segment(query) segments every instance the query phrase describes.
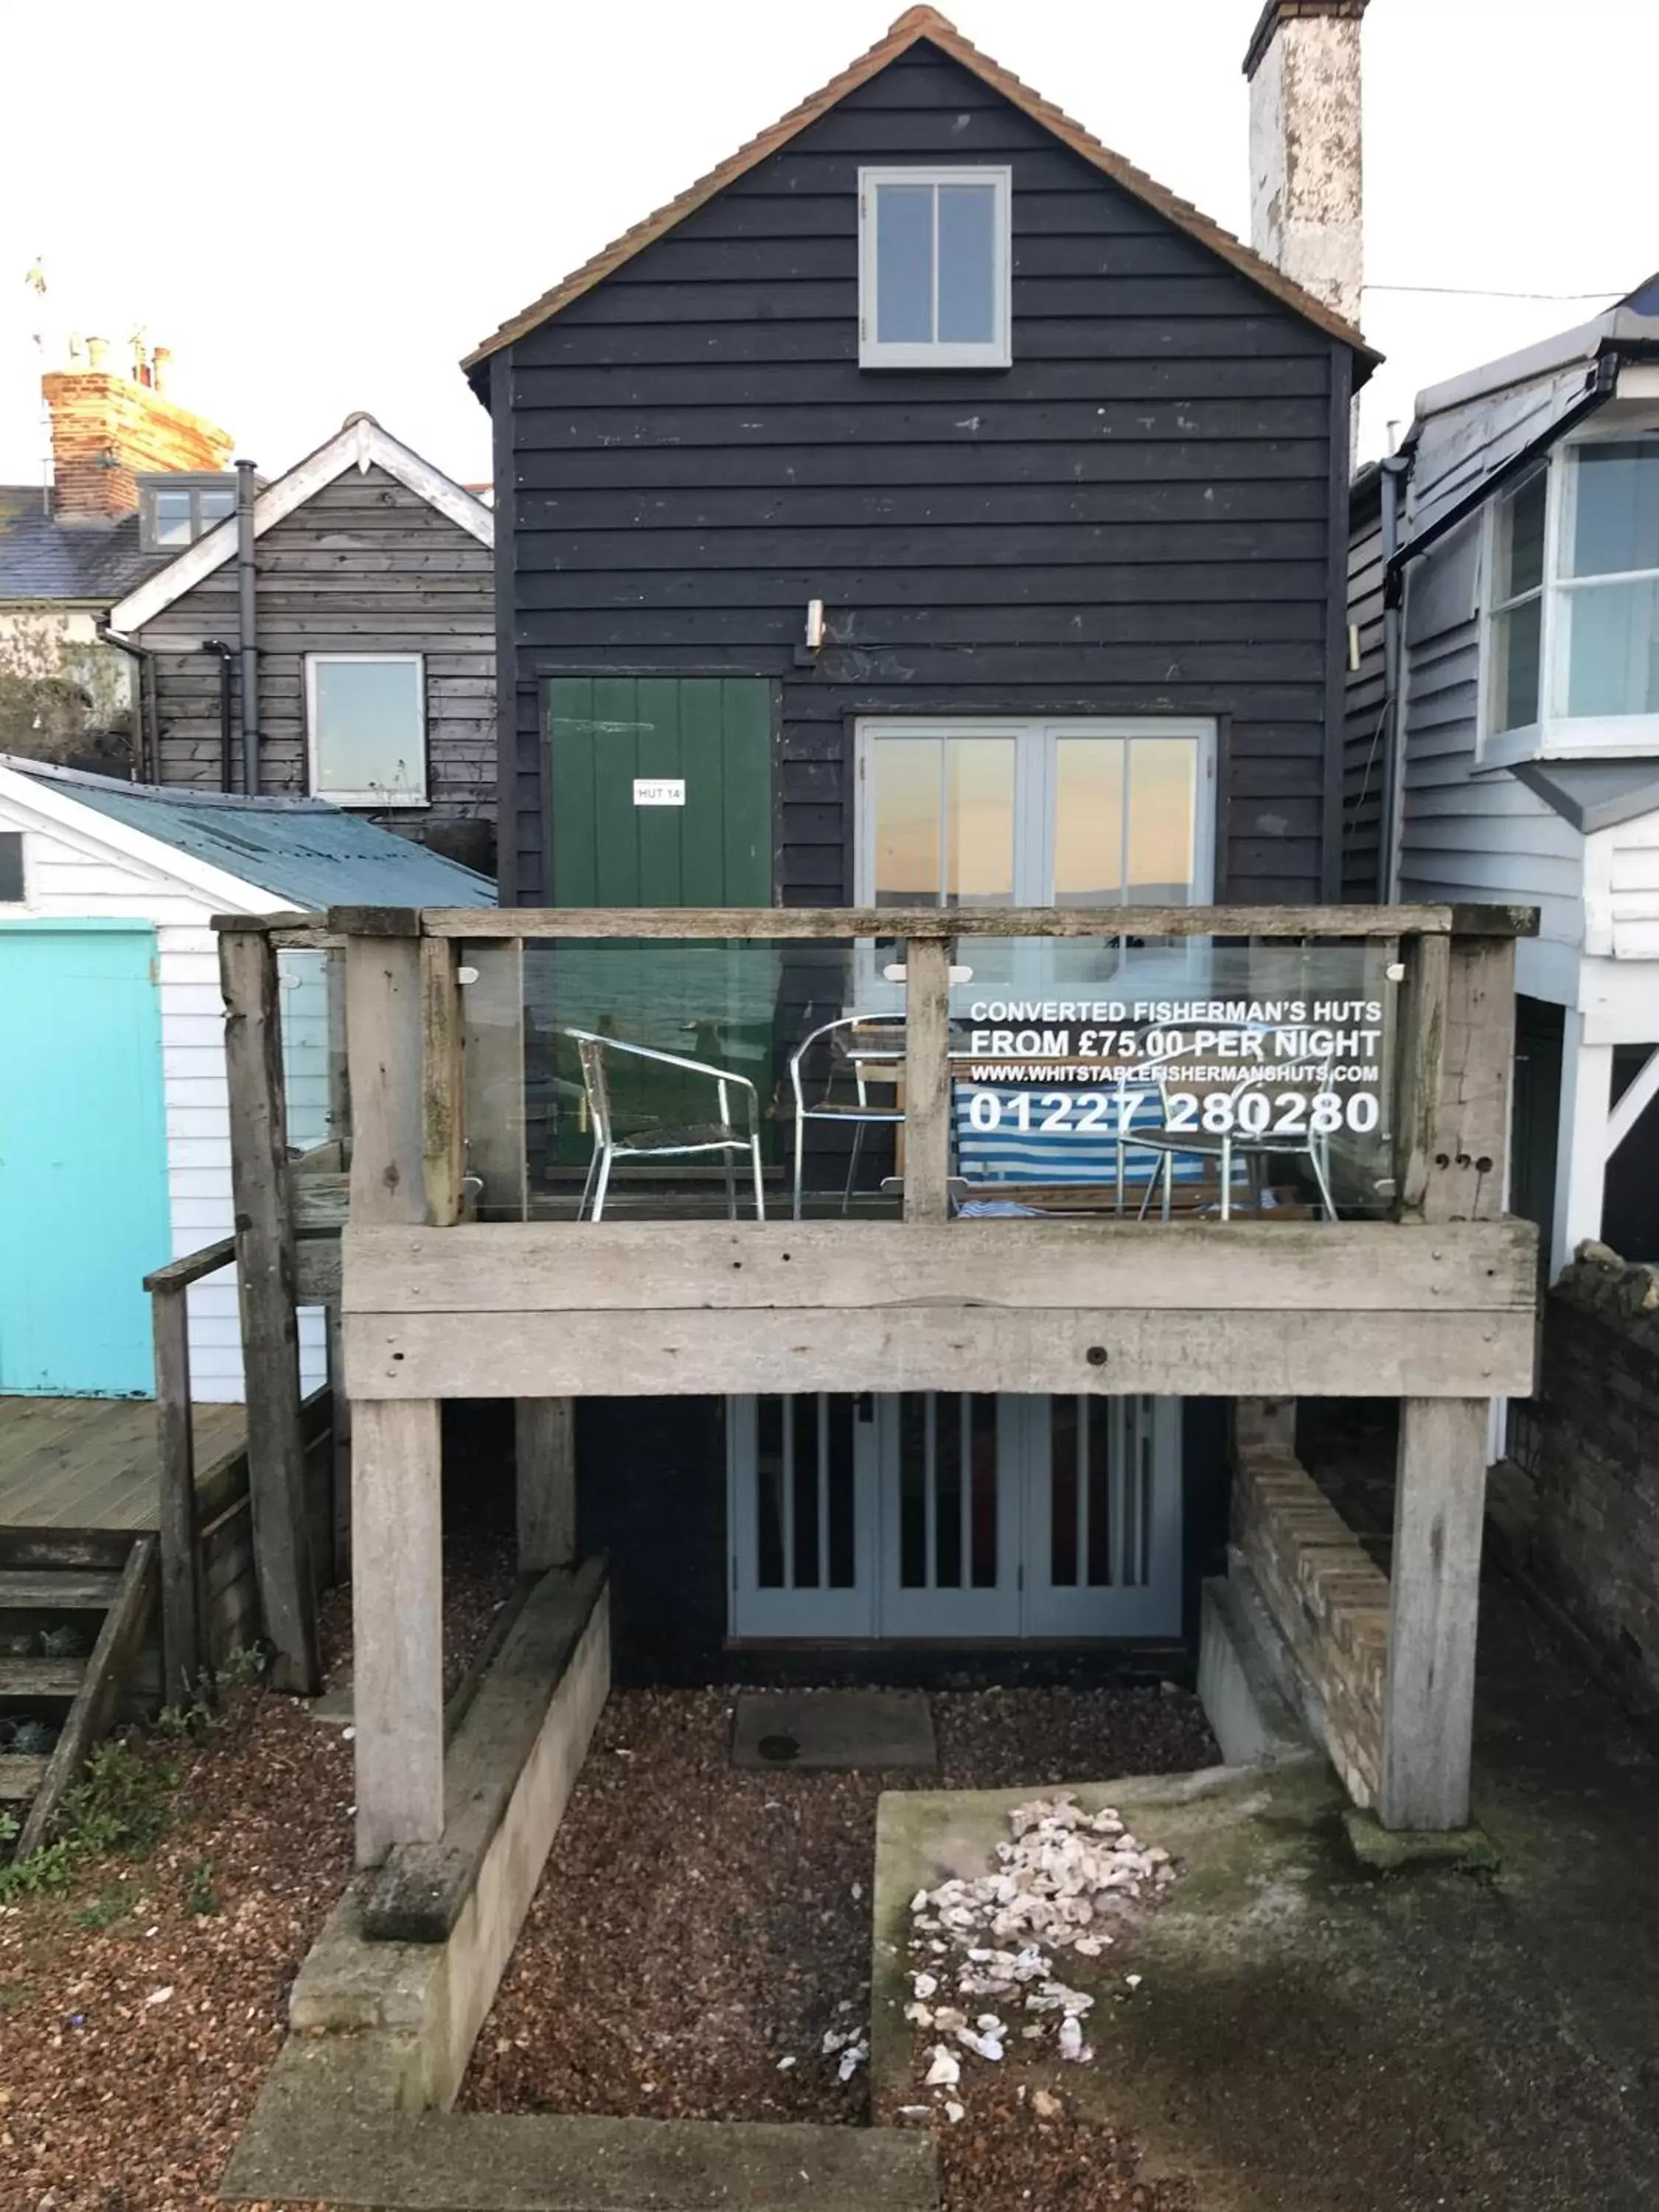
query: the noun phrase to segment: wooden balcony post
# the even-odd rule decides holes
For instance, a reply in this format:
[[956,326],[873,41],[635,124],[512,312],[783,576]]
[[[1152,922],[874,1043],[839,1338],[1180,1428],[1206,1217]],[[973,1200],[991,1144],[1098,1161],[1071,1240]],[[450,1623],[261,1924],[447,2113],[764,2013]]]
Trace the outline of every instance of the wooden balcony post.
[[376,1865],[396,1843],[438,1841],[444,1824],[441,1404],[436,1400],[359,1401],[354,1408],[354,1701],[357,1864]]
[[[1483,1398],[1425,1399],[1409,1395],[1401,1400],[1379,1815],[1387,1827],[1438,1830],[1462,1826],[1468,1819],[1489,1400]],[[1398,1208],[1404,1218],[1431,1223],[1497,1219],[1504,1212],[1513,1030],[1513,938],[1418,938],[1409,957],[1407,1031],[1401,1041]]]
[[222,986],[225,1006],[232,1175],[248,1437],[249,1485],[257,1577],[265,1631],[276,1650],[273,1679],[278,1686],[298,1694],[313,1695],[321,1685],[315,1583],[307,1508],[298,1345],[295,1271],[286,1134],[276,949],[264,928],[225,927],[218,939]]
[[[471,944],[465,949],[477,979],[463,991],[468,1169],[482,1183],[481,1208],[492,1219],[523,1219],[527,1214],[528,1179],[525,1103],[525,968],[523,943],[513,939]],[[566,1397],[519,1399],[515,1404],[515,1465],[519,1570],[528,1574],[572,1564],[576,1557],[575,1403]]]
[[170,1285],[151,1289],[159,1457],[158,1526],[162,1617],[163,1674],[162,1704],[189,1706],[204,1670],[200,1596],[200,1537],[196,1490],[188,1331],[187,1288]]
[[517,1493],[518,1568],[520,1573],[538,1573],[551,1567],[572,1565],[576,1557],[576,1506],[574,1399],[568,1397],[519,1399],[515,1402],[515,1470]]
[[[351,1409],[354,1699],[358,1864],[375,1865],[395,1843],[438,1840],[443,1827],[442,1597],[441,1405],[433,1398],[392,1403],[354,1399]],[[428,1068],[447,1098],[453,971],[424,962],[416,916],[408,915],[406,933],[348,938],[347,990],[352,1120],[350,1223],[422,1225],[428,1220],[426,1174],[430,1164],[440,1202],[447,1202],[458,1125],[441,1133],[427,1107]]]
[[1390,1589],[1379,1818],[1387,1828],[1434,1831],[1460,1828],[1468,1823],[1488,1401],[1483,1399],[1407,1399],[1401,1403]]
[[422,1135],[422,1172],[427,1220],[432,1226],[450,1226],[461,1218],[465,1157],[462,1008],[458,974],[458,947],[438,938],[419,940],[422,1039],[421,1098]]
[[941,936],[911,936],[906,954],[905,1096],[903,1215],[907,1221],[940,1221],[948,1218],[951,1094],[948,1055],[949,941]]

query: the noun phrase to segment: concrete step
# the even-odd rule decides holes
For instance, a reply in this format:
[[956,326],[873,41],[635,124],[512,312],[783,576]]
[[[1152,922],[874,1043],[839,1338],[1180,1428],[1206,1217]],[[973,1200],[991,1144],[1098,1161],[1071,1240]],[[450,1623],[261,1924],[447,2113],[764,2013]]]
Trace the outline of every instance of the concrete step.
[[45,1773],[47,1762],[46,1756],[0,1754],[0,1804],[27,1803],[37,1793]]
[[[370,2115],[322,2078],[330,2069],[327,2063],[297,2068],[288,2083],[273,2079],[221,2183],[221,2202],[319,2200],[337,2209],[374,2207],[376,2212],[933,2212],[938,2203],[936,2159],[931,2137],[919,2131],[801,2124],[479,2114]],[[308,2097],[284,2097],[308,2075]]]

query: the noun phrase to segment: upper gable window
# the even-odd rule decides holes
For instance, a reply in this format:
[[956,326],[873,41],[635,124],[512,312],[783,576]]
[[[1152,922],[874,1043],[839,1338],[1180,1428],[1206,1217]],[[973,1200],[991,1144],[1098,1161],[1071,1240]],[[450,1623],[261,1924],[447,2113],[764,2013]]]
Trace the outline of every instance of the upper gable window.
[[860,172],[860,362],[863,367],[1005,367],[1011,362],[1010,252],[1011,172],[1006,168],[866,168]]
[[1659,743],[1659,434],[1594,434],[1569,442],[1492,504],[1481,757],[1492,763],[1540,755],[1650,750]]
[[179,550],[235,512],[238,486],[234,477],[179,475],[141,477],[139,481],[141,549],[147,552]]

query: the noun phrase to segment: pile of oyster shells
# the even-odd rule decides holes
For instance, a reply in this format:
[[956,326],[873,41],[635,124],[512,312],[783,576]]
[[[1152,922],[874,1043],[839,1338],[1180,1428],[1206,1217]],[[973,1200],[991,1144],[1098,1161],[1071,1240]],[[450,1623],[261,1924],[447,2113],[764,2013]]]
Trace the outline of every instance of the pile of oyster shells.
[[[1012,1840],[996,1846],[997,1870],[973,1879],[954,1878],[912,1899],[911,1950],[927,1962],[909,1972],[913,1994],[905,2018],[939,2038],[928,2049],[925,2085],[946,2094],[961,2084],[963,2051],[994,2063],[1002,2059],[1012,2034],[1033,2044],[1052,2038],[1062,2059],[1087,2063],[1095,2055],[1085,2039],[1085,2021],[1096,2000],[1056,1977],[1053,1954],[1061,1951],[1097,1959],[1114,1942],[1109,1921],[1174,1881],[1176,1870],[1164,1849],[1142,1845],[1112,1808],[1087,1815],[1067,1794],[1024,1802],[1008,1815]],[[993,2002],[986,2010],[956,2003],[955,1997]],[[946,2100],[947,2118],[959,2119],[963,2107]],[[1024,2015],[1012,2029],[1004,2014]]]

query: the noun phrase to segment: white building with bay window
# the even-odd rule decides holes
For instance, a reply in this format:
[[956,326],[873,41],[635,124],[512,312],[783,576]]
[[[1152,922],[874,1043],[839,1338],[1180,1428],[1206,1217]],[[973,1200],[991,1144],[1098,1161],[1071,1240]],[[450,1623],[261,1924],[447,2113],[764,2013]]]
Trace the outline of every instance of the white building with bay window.
[[1425,392],[1401,452],[1356,483],[1347,789],[1351,894],[1435,901],[1522,901],[1540,909],[1539,936],[1519,945],[1512,1202],[1544,1228],[1553,1277],[1585,1237],[1603,1237],[1632,1258],[1659,1259],[1659,278],[1589,324]]

